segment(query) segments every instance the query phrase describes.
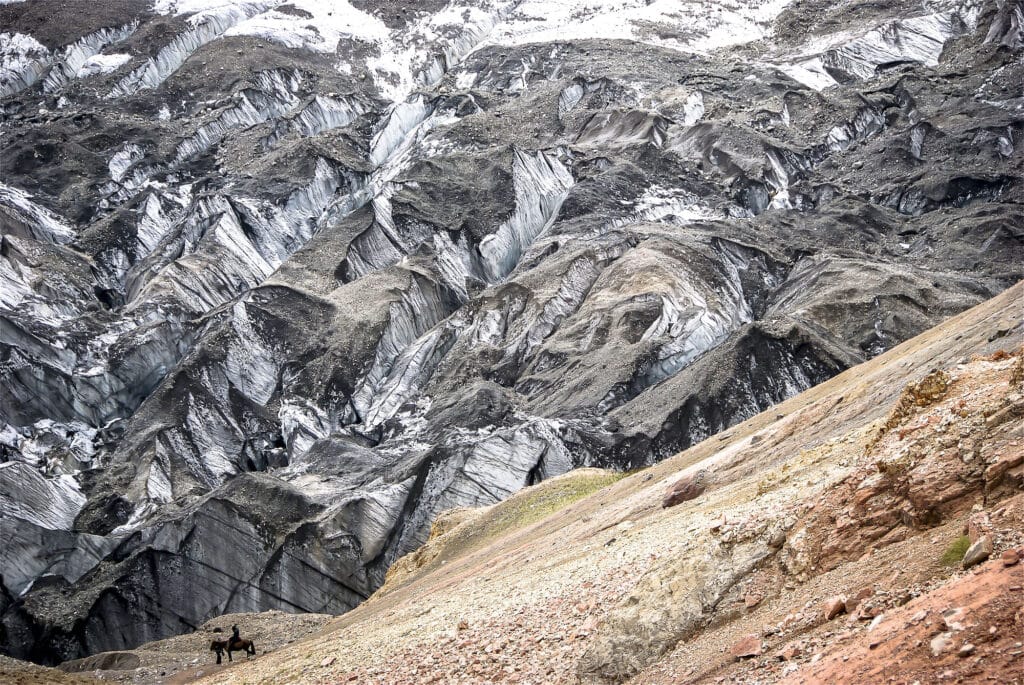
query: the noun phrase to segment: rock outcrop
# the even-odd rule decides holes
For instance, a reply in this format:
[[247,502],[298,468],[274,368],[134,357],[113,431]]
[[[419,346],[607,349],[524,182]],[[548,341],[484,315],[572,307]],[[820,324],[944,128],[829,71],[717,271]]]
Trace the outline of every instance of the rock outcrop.
[[[942,4],[925,9],[849,8],[832,2],[738,3],[709,17],[702,5],[568,3],[540,17],[530,3],[484,0],[447,3],[133,0],[115,3],[37,1],[0,4],[0,168],[0,618],[3,652],[40,661],[63,661],[185,632],[226,611],[345,612],[380,587],[391,564],[424,543],[440,511],[487,505],[579,466],[639,468],[662,460],[885,351],[1014,284],[1021,264],[1020,8],[1012,3]],[[939,476],[909,464],[864,480],[863,489],[906,510],[916,524],[962,506],[956,487],[933,502],[914,488]],[[1019,461],[964,444],[971,461],[948,459],[968,483],[1000,496],[1018,480]],[[779,532],[767,529],[725,555],[738,570],[756,567]],[[732,586],[724,580],[701,597],[680,589],[681,608],[692,624]],[[1021,414],[1013,402],[978,420],[1006,421]],[[898,536],[900,526],[882,516],[869,531]],[[715,465],[707,493],[723,483]]]

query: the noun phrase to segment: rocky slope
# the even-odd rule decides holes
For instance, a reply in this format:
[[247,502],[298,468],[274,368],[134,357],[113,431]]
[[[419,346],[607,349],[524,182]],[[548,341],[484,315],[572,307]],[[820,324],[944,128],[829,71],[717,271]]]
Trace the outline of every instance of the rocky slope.
[[5,653],[51,663],[187,632],[221,613],[272,610],[336,613],[355,607],[381,585],[391,564],[426,541],[432,521],[444,510],[491,503],[578,466],[646,467],[784,400],[1007,288],[1021,276],[1021,3],[943,2],[928,5],[856,3],[473,2],[84,1],[0,3],[0,172],[0,577],[0,644]]
[[[1021,321],[1022,285],[874,359],[653,467],[627,475],[585,468],[525,489],[497,506],[449,511],[436,521],[429,542],[394,565],[384,586],[359,607],[307,637],[281,614],[225,617],[216,626],[238,620],[255,635],[277,634],[273,648],[248,661],[216,667],[207,650],[212,628],[175,640],[175,657],[159,659],[160,645],[92,658],[104,663],[138,654],[146,665],[88,672],[108,680],[163,683],[380,682],[647,683],[1022,682],[1024,611],[1024,327]],[[78,673],[78,663],[61,667]]]

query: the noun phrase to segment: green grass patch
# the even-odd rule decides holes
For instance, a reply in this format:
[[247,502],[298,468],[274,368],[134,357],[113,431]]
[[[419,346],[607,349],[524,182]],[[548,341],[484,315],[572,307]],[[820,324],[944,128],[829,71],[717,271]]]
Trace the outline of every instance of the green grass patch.
[[957,538],[947,547],[940,560],[944,566],[954,566],[959,564],[962,560],[971,543],[969,537],[965,535]]
[[513,528],[521,528],[533,523],[630,475],[629,472],[606,472],[571,474],[556,481],[543,483],[538,487],[521,492],[497,506],[492,513],[492,519],[485,524],[490,537]]

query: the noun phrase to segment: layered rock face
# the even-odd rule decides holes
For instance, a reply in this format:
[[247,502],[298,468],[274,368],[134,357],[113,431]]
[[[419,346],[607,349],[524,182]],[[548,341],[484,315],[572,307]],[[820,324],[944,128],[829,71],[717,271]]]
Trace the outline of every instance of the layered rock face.
[[0,4],[0,92],[3,110],[0,192],[0,566],[3,651],[36,660],[62,660],[185,632],[220,613],[269,610],[341,613],[371,594],[393,561],[423,543],[435,516],[448,508],[494,503],[525,486],[582,465],[634,467],[651,463],[755,414],[999,292],[1021,276],[1021,4],[944,2],[927,8],[814,2],[733,4],[462,2],[53,2]]

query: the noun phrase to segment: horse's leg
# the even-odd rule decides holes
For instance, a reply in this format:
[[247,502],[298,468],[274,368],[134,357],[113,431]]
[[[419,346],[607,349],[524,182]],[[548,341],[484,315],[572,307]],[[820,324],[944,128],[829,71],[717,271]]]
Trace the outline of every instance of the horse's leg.
[[227,649],[227,653],[229,658],[229,662],[231,662],[233,661],[232,652],[233,651],[230,647]]

